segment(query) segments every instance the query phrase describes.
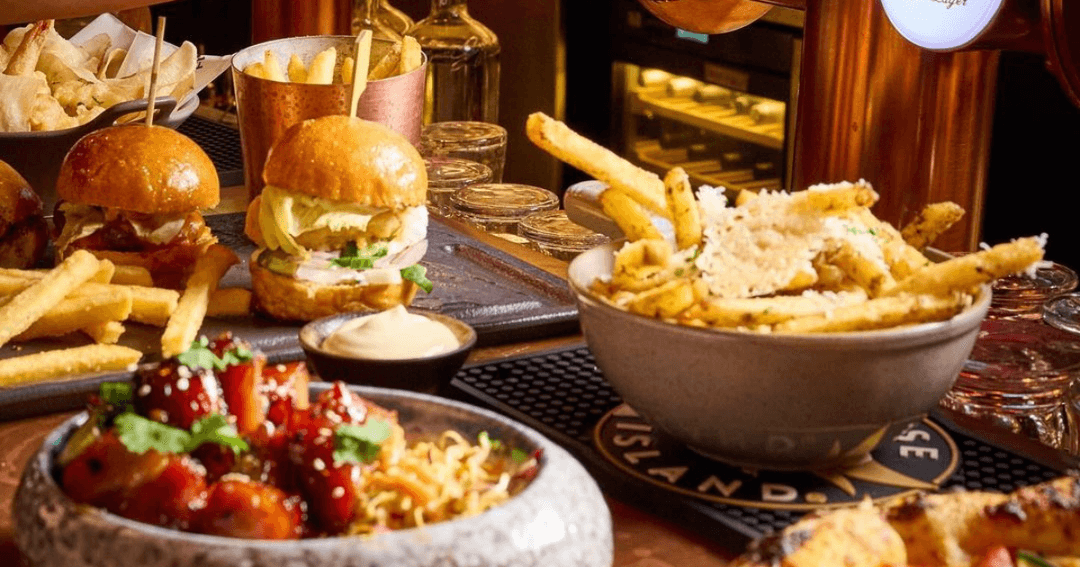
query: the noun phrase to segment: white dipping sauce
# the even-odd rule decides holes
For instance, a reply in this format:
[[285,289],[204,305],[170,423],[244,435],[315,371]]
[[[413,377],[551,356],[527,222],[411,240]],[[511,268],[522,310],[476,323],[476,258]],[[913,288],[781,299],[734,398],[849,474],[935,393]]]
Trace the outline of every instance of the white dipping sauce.
[[392,360],[433,356],[451,351],[459,347],[460,343],[451,330],[443,324],[421,315],[410,313],[401,305],[379,313],[356,318],[345,323],[323,341],[322,348],[328,352],[346,357]]

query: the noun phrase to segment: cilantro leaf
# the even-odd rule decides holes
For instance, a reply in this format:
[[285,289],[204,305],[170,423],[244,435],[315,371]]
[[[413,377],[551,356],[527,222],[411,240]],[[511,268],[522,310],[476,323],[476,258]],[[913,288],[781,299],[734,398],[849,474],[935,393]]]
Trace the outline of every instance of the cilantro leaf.
[[125,406],[133,402],[133,384],[125,382],[103,382],[99,388],[99,397],[103,402],[114,406],[121,407]]
[[191,431],[191,440],[188,446],[188,451],[194,450],[204,443],[213,443],[232,448],[235,453],[248,450],[249,446],[238,434],[234,426],[229,422],[225,416],[218,414],[212,414],[201,419],[192,424]]
[[238,346],[225,352],[220,358],[209,348],[209,340],[204,336],[197,340],[193,341],[189,349],[176,357],[179,363],[194,369],[200,368],[221,371],[231,366],[252,360],[254,356],[251,350],[243,346]]
[[129,451],[140,454],[152,449],[162,452],[175,453],[181,453],[186,452],[192,436],[186,431],[129,412],[122,414],[115,419],[115,429],[119,439]]
[[371,269],[377,259],[384,257],[388,254],[388,249],[385,245],[379,244],[372,244],[360,250],[354,242],[349,242],[346,246],[340,257],[332,260],[331,263],[338,266],[356,270]]
[[189,349],[180,354],[176,358],[179,363],[192,368],[196,368],[213,369],[216,355],[208,348],[209,342],[207,338],[203,336],[191,343]]
[[371,463],[377,459],[381,443],[390,437],[391,429],[390,422],[369,417],[362,425],[342,424],[335,429],[333,459],[338,462]]
[[510,453],[510,457],[512,461],[516,464],[521,464],[527,462],[531,456],[527,452],[519,448],[513,448]]
[[416,284],[427,293],[431,292],[433,288],[433,284],[426,276],[426,267],[419,264],[415,264],[401,270],[401,275],[403,279],[414,282]]
[[205,443],[213,443],[232,448],[236,452],[245,451],[250,447],[237,433],[225,416],[214,414],[205,417],[193,423],[190,432],[149,419],[132,412],[122,414],[115,419],[115,430],[120,440],[129,451],[140,454],[152,449],[160,452],[180,454],[193,451]]

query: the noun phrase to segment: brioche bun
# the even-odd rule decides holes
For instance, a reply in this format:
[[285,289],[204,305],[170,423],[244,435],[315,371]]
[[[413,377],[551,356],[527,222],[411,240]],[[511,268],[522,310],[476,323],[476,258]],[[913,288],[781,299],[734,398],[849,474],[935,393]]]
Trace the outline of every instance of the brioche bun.
[[199,145],[189,138],[169,128],[139,124],[109,127],[89,133],[76,142],[63,161],[56,184],[57,198],[69,202],[150,214],[185,212],[213,207],[219,203],[219,180],[213,163]]
[[400,305],[410,305],[419,287],[411,281],[403,280],[397,284],[365,285],[332,285],[320,284],[275,273],[258,265],[254,257],[249,262],[254,306],[257,310],[277,320],[303,322],[340,313],[362,311],[380,311]]
[[374,207],[397,209],[424,205],[426,201],[427,181],[426,167],[419,153],[406,138],[381,124],[347,116],[333,115],[302,121],[288,129],[269,151],[262,173],[265,184],[300,193],[335,201],[346,201]]

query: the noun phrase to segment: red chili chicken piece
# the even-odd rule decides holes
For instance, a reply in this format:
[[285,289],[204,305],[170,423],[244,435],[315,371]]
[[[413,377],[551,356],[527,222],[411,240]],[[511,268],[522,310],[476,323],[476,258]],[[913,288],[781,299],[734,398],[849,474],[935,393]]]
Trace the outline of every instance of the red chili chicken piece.
[[226,413],[219,382],[211,370],[200,368],[194,369],[178,364],[175,360],[163,361],[157,368],[141,371],[137,374],[134,389],[134,405],[137,413],[148,418],[186,430],[197,420],[214,413],[222,414]]
[[303,507],[299,496],[289,496],[278,488],[254,481],[235,479],[218,481],[211,486],[206,501],[206,506],[197,513],[192,529],[202,533],[229,537],[263,539],[298,539],[303,533]]

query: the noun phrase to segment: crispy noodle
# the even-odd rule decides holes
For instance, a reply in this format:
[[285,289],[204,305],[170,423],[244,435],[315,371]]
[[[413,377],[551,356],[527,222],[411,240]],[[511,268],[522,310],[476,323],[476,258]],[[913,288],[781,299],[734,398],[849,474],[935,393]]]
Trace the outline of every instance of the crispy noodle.
[[407,447],[402,429],[395,425],[393,437],[385,442],[377,464],[362,471],[357,505],[360,518],[349,527],[348,533],[356,535],[381,533],[392,530],[416,527],[453,518],[473,516],[507,500],[524,486],[523,480],[538,466],[534,457],[522,463],[514,463],[508,456],[499,454],[486,436],[481,436],[476,444],[471,443],[455,431],[447,430],[435,441],[422,441]]

